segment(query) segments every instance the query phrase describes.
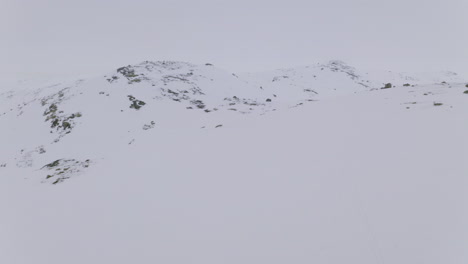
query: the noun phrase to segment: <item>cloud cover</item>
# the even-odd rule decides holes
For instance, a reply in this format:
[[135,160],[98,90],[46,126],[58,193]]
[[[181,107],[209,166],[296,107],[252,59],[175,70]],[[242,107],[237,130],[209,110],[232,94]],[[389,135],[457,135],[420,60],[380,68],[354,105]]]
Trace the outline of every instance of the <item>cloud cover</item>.
[[302,1],[248,0],[227,1],[205,0],[196,1],[102,0],[61,1],[57,0],[0,0],[0,31],[2,38],[0,45],[0,71],[11,73],[27,72],[44,73],[89,74],[104,72],[116,67],[145,60],[179,60],[197,63],[211,62],[222,68],[237,72],[267,70],[283,67],[308,64],[331,59],[340,59],[361,68],[388,69],[403,71],[453,70],[463,74],[468,56],[468,38],[466,34],[468,2],[459,0],[370,1],[366,0]]

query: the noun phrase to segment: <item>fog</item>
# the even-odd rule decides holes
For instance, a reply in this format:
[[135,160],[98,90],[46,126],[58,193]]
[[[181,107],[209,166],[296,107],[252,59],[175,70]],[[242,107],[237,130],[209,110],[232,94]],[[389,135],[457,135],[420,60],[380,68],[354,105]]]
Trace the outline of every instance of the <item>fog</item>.
[[25,0],[0,0],[0,71],[8,73],[92,74],[110,71],[116,67],[146,60],[177,60],[198,63],[210,62],[217,66],[234,72],[259,71],[314,63],[337,58],[359,68],[405,71],[425,71],[450,70],[463,73],[468,56],[468,36],[465,31],[468,24],[468,2],[461,0],[416,0],[412,1],[396,0],[391,1],[361,0],[303,0],[280,1],[272,0],[245,0],[227,1],[205,0],[194,1],[138,0],[87,0],[73,1],[45,0],[41,1]]

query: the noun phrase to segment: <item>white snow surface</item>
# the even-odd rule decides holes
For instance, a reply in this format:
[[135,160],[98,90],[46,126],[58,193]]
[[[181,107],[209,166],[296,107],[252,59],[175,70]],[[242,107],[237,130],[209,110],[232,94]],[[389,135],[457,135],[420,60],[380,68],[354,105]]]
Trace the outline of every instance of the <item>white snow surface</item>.
[[[388,72],[361,72],[339,60],[300,67],[260,73],[233,74],[209,65],[195,65],[183,62],[147,62],[114,70],[103,76],[64,82],[42,80],[2,81],[0,90],[0,263],[11,264],[154,263],[177,264],[195,263],[206,264],[281,264],[285,263],[356,264],[463,264],[468,263],[468,98],[466,80],[451,72],[416,74]],[[380,89],[390,82],[393,88]]]

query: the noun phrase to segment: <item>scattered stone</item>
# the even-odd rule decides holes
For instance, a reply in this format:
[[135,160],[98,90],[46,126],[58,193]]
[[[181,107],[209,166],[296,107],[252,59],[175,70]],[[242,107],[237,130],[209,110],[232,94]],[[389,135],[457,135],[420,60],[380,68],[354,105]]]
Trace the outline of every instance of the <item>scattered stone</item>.
[[143,125],[143,130],[147,130],[151,129],[155,127],[155,122],[153,121],[151,121],[150,124],[147,124]]

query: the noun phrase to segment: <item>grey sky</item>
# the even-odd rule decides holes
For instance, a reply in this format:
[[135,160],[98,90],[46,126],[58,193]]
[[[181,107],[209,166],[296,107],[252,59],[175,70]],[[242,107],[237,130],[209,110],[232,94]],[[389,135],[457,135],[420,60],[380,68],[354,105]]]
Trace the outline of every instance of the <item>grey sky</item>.
[[198,63],[210,62],[220,67],[233,71],[253,71],[308,64],[331,59],[340,59],[358,67],[411,71],[453,70],[465,73],[468,59],[468,1],[464,0],[322,0],[292,0],[286,1],[264,0],[239,0],[233,1],[195,0],[99,0],[0,0],[0,70],[4,72],[42,72],[84,74],[106,72],[118,66],[139,62],[143,60],[180,60]]

